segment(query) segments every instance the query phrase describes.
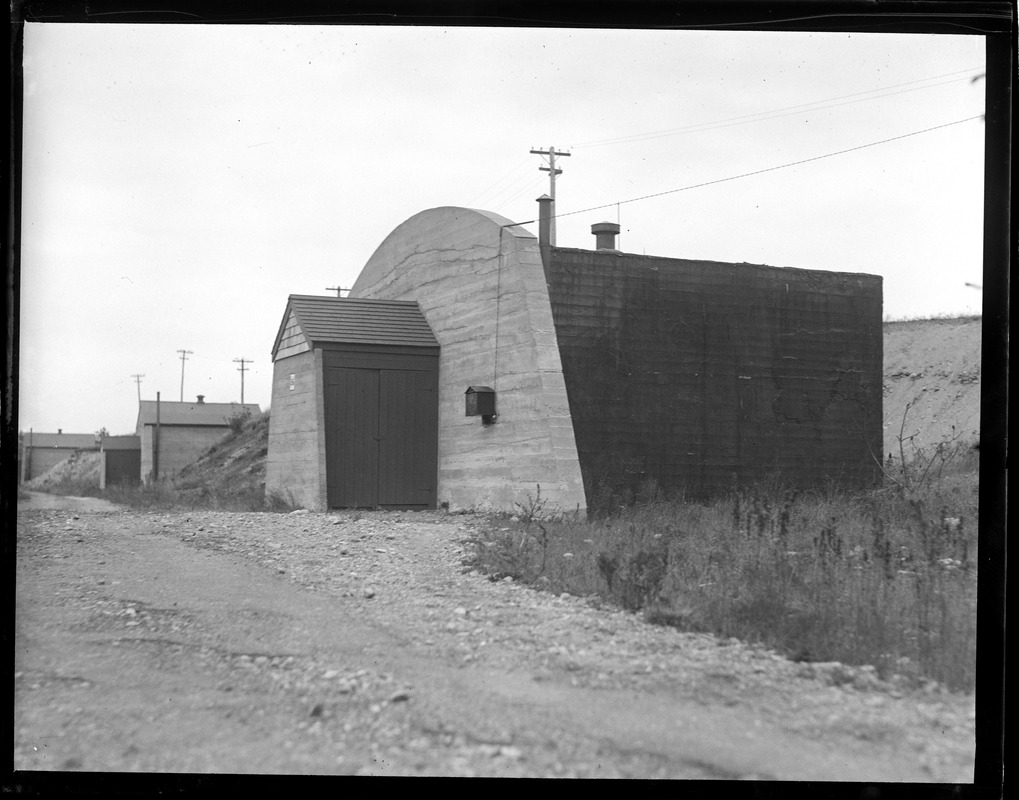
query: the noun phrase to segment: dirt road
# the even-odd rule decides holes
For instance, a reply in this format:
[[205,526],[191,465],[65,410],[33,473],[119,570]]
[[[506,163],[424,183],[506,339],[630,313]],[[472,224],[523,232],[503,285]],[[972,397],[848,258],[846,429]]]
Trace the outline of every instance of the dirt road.
[[829,665],[800,665],[743,644],[647,625],[635,616],[463,572],[462,543],[480,518],[439,514],[238,514],[207,512],[175,515],[87,509],[71,503],[69,509],[19,509],[16,626],[15,769],[21,770],[458,776],[704,778],[848,781],[972,781],[973,699],[937,691],[907,692],[876,680],[872,673]]

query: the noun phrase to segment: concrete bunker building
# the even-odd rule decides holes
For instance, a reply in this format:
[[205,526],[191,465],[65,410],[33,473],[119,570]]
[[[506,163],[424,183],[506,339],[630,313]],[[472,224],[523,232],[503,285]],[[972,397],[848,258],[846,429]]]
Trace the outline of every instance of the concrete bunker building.
[[274,375],[266,487],[315,510],[352,506],[511,510],[540,493],[547,506],[568,512],[630,497],[647,485],[701,497],[769,480],[794,488],[871,486],[879,479],[882,442],[882,289],[880,276],[635,255],[614,249],[617,225],[595,224],[596,250],[556,247],[550,240],[552,201],[540,197],[539,236],[494,213],[450,206],[423,211],[400,225],[377,247],[346,298],[291,296],[273,348]]

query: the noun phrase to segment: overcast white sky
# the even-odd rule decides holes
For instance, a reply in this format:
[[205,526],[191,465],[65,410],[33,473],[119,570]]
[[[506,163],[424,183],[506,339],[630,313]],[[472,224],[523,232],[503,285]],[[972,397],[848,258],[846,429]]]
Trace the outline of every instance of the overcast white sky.
[[983,123],[978,119],[793,167],[630,203],[624,201],[812,158],[983,114],[984,37],[883,34],[358,27],[26,24],[25,58],[19,429],[133,433],[140,373],[142,399],[180,400],[182,349],[193,351],[184,365],[184,399],[240,400],[239,357],[249,359],[243,398],[267,409],[271,398],[271,349],[289,293],[328,294],[326,287],[350,287],[378,244],[402,221],[424,209],[451,205],[487,209],[515,220],[532,220],[549,180],[532,148],[568,149],[556,187],[559,215],[609,203],[609,208],[559,218],[558,245],[592,248],[591,223],[621,221],[620,249],[653,255],[877,274],[883,276],[886,317],[979,313],[982,281]]

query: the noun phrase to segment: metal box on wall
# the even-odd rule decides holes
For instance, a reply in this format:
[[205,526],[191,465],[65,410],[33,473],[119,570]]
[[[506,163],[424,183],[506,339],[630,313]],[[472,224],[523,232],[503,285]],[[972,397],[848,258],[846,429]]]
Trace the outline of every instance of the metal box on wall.
[[495,392],[491,387],[483,386],[469,386],[465,393],[465,400],[466,416],[481,416],[486,419],[495,416]]

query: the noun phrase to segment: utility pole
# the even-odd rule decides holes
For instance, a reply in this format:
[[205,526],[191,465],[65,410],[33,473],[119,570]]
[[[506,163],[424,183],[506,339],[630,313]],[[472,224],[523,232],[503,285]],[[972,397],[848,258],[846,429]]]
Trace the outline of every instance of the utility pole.
[[349,294],[350,289],[345,287],[326,287],[326,291],[336,291],[338,297],[342,297],[341,292],[348,292]]
[[241,405],[244,405],[244,372],[246,371],[245,364],[248,363],[252,363],[254,362],[243,357],[233,359],[234,363],[240,363],[238,370],[241,374]]
[[138,392],[138,397],[139,405],[141,401],[140,388],[141,378],[143,378],[145,374],[133,374],[131,377],[135,379],[137,384]]
[[189,350],[182,349],[177,351],[177,352],[181,354],[182,367],[181,388],[180,401],[183,402],[184,376],[184,366],[188,355],[193,354],[193,352]]
[[557,169],[555,160],[557,156],[567,157],[571,155],[569,152],[560,151],[556,151],[554,147],[550,147],[546,150],[536,149],[530,149],[530,154],[536,154],[548,157],[548,166],[543,166],[538,169],[549,172],[550,176],[550,187],[549,196],[552,200],[552,205],[553,213],[551,218],[550,233],[550,245],[555,246],[556,242],[555,201],[556,197],[555,190],[556,175],[563,173],[561,169]]
[[153,480],[158,480],[159,474],[159,458],[161,426],[160,412],[161,406],[161,397],[160,392],[157,392],[156,403],[156,423],[154,432],[152,462],[152,470]]

